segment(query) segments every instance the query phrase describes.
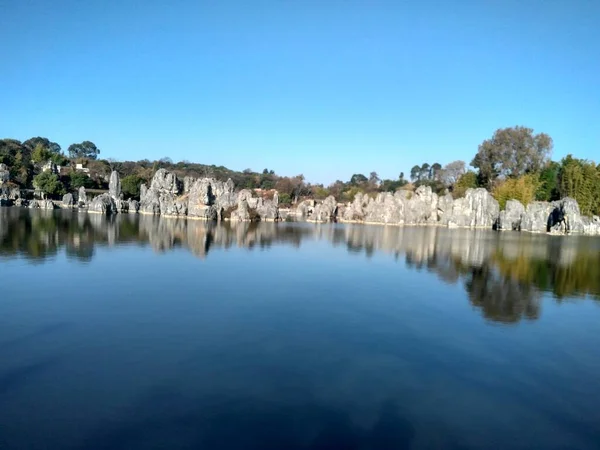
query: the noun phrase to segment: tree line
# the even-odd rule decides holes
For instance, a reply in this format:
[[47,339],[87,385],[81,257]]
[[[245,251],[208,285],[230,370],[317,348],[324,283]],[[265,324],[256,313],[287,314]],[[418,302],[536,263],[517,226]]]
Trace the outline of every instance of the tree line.
[[[348,181],[338,180],[328,185],[308,183],[303,175],[282,176],[267,168],[258,172],[252,170],[234,171],[223,166],[207,165],[187,161],[173,162],[169,157],[158,160],[122,161],[99,159],[100,150],[92,141],[71,144],[65,153],[58,144],[44,137],[34,137],[22,142],[12,139],[0,139],[0,162],[9,166],[11,182],[23,188],[36,188],[51,196],[57,196],[80,187],[106,189],[111,171],[118,171],[122,179],[122,187],[125,195],[134,198],[139,197],[140,184],[150,182],[154,173],[162,167],[180,176],[211,177],[225,181],[230,177],[238,188],[270,190],[275,189],[280,193],[280,203],[290,205],[306,197],[322,199],[330,195],[343,202],[352,201],[358,192],[373,195],[381,192],[394,192],[399,189],[413,190],[421,186],[429,186],[440,195],[450,193],[456,198],[462,197],[468,188],[482,187],[490,191],[503,207],[508,199],[517,199],[526,205],[534,200],[551,201],[567,196],[576,198],[584,215],[600,214],[600,164],[569,155],[560,161],[552,161],[553,139],[545,133],[534,133],[533,129],[521,126],[497,129],[492,136],[481,143],[468,167],[465,161],[458,160],[442,165],[438,162],[428,162],[412,167],[407,180],[401,171],[396,179],[381,179],[375,170],[367,174],[353,174]],[[42,169],[50,163],[64,168],[59,173]],[[82,164],[88,173],[76,169],[76,164]]]

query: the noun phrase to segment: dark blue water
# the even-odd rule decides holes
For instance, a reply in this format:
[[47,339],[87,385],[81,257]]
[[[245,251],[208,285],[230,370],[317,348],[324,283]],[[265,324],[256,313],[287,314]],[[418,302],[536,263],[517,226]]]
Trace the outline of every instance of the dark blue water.
[[0,212],[0,449],[507,449],[600,449],[600,239],[425,228],[292,224],[224,225],[141,216],[106,217],[68,212],[39,212],[2,208]]

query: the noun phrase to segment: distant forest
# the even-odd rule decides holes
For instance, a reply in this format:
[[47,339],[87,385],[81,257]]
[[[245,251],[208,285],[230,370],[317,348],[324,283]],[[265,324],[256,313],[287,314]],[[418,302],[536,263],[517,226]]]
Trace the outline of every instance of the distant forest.
[[600,215],[600,164],[568,155],[560,161],[552,161],[553,140],[545,133],[535,134],[533,129],[521,126],[497,129],[492,137],[481,143],[470,163],[458,160],[445,163],[428,162],[412,167],[409,173],[399,172],[397,179],[381,179],[375,171],[365,174],[353,174],[348,181],[338,180],[328,186],[308,183],[302,175],[284,176],[266,168],[258,173],[250,169],[239,172],[222,166],[208,165],[186,161],[174,162],[168,157],[159,160],[121,161],[100,158],[101,151],[93,142],[87,141],[70,145],[65,153],[57,143],[43,137],[35,137],[22,142],[14,139],[0,139],[0,162],[9,168],[9,185],[40,190],[53,198],[83,186],[90,189],[106,189],[111,171],[116,170],[121,176],[125,197],[139,198],[141,184],[150,182],[154,173],[162,167],[180,176],[211,177],[221,180],[232,179],[237,188],[278,190],[281,205],[291,205],[303,198],[323,199],[331,195],[341,202],[352,201],[358,192],[374,195],[380,192],[393,192],[399,189],[413,190],[421,186],[430,186],[439,196],[450,192],[455,198],[462,197],[468,188],[483,187],[491,192],[503,208],[508,199],[517,199],[525,205],[533,201],[550,201],[569,196],[577,200],[584,215]]

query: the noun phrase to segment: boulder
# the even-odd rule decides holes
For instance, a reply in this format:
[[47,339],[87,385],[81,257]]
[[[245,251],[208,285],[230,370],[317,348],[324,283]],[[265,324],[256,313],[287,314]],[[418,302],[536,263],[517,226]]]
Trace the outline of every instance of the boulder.
[[64,207],[73,207],[75,203],[74,200],[73,194],[69,193],[68,193],[64,195],[62,199],[62,203]]
[[105,193],[95,197],[89,204],[88,211],[109,215],[107,214],[117,213],[117,207],[113,198],[109,193]]
[[550,216],[553,212],[556,206],[547,202],[540,202],[536,201],[528,204],[522,217],[521,224],[521,231],[544,233],[548,231]]
[[584,234],[591,235],[600,235],[600,216],[594,216],[591,218],[583,216],[582,218],[582,222],[584,230]]
[[520,230],[522,218],[525,212],[525,208],[522,203],[517,200],[508,200],[504,210],[500,212],[498,220],[498,230]]
[[313,214],[315,207],[315,201],[311,199],[303,201],[299,203],[296,209],[296,214],[299,218],[304,219],[309,219]]

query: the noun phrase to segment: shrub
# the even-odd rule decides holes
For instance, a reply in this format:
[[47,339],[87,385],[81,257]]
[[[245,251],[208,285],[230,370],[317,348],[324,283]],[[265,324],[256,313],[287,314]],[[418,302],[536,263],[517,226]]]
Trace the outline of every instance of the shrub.
[[141,185],[144,181],[142,178],[136,175],[129,175],[122,178],[121,183],[122,191],[125,197],[129,197],[139,199],[140,193],[140,189]]
[[286,193],[283,193],[279,195],[279,204],[281,205],[290,206],[292,202],[291,196],[290,195]]
[[458,180],[452,188],[452,194],[455,199],[458,198],[464,197],[467,189],[474,188],[478,188],[478,178],[476,172],[469,171],[464,174],[460,176]]
[[40,190],[47,195],[54,196],[63,195],[66,191],[64,186],[57,175],[50,172],[51,171],[47,171],[41,173],[34,177],[33,182],[35,187]]
[[501,209],[504,209],[507,201],[510,200],[518,200],[525,206],[535,200],[540,184],[539,178],[537,174],[528,174],[517,178],[511,178],[503,181],[496,185],[492,191],[492,194],[499,203]]

